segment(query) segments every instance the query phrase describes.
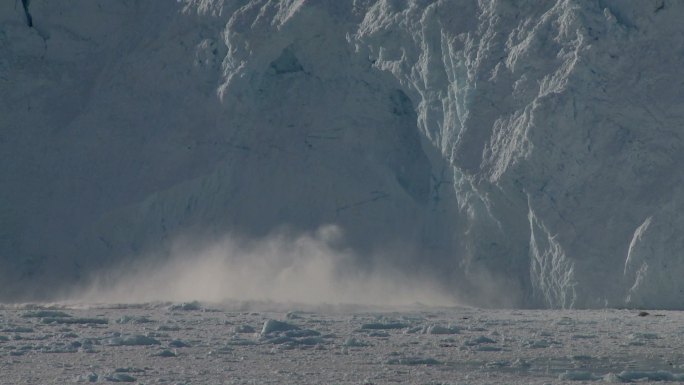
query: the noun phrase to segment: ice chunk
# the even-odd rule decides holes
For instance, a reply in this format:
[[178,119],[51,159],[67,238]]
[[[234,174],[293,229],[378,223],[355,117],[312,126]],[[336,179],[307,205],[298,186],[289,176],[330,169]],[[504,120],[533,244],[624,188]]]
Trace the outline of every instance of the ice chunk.
[[283,332],[283,336],[284,335],[288,337],[299,338],[305,337],[320,336],[321,333],[315,330],[307,329],[298,329],[294,330],[290,330]]
[[71,317],[71,315],[67,313],[61,311],[51,310],[41,310],[37,311],[33,311],[22,314],[22,317],[27,318],[32,318],[61,317]]
[[32,328],[20,326],[14,326],[2,329],[2,332],[13,333],[33,333],[34,331]]
[[271,319],[269,319],[264,322],[261,333],[262,335],[274,332],[279,332],[293,330],[298,330],[299,328],[298,326],[284,322]]
[[108,324],[108,319],[100,318],[76,318],[54,317],[47,317],[42,319],[43,324]]
[[343,345],[349,347],[366,347],[371,345],[367,342],[362,340],[357,339],[353,337],[349,337],[344,341]]
[[124,373],[114,373],[110,375],[107,375],[105,378],[106,380],[112,382],[134,382],[138,379],[128,374]]
[[156,353],[152,354],[152,356],[165,357],[165,358],[172,357],[177,357],[177,353],[168,349],[164,349]]
[[392,365],[407,365],[411,366],[418,365],[440,365],[441,362],[433,358],[411,357],[405,358],[395,358],[387,360],[387,364]]
[[465,344],[467,346],[471,346],[483,344],[489,344],[496,343],[496,341],[492,339],[485,336],[479,336],[479,337],[466,341]]
[[174,311],[197,311],[202,310],[202,307],[200,302],[196,301],[191,301],[193,302],[188,302],[177,304],[176,304],[169,306],[169,310]]
[[656,371],[623,371],[616,376],[625,381],[637,381],[641,380],[650,381],[681,381],[684,377],[681,375],[677,375],[675,380],[675,375],[669,371],[661,370]]
[[161,345],[160,341],[150,337],[142,335],[132,335],[134,336],[120,337],[114,337],[107,340],[106,344],[110,346],[136,346],[157,345]]
[[480,345],[475,348],[476,351],[491,352],[495,352],[502,351],[502,348],[497,346],[487,345]]
[[545,339],[540,339],[538,340],[529,340],[524,343],[524,346],[534,349],[541,349],[550,347],[551,345],[556,343],[556,342]]
[[368,334],[369,337],[384,338],[390,337],[390,334],[387,332],[383,330],[377,330],[379,331],[374,331]]
[[77,382],[89,382],[93,383],[98,381],[99,375],[93,372],[77,376],[74,381]]
[[171,347],[179,348],[186,347],[190,347],[190,345],[186,343],[181,340],[174,340],[169,343],[170,348]]
[[256,331],[257,330],[253,327],[249,325],[240,325],[235,327],[234,327],[233,331],[236,333],[255,333]]
[[571,336],[571,339],[575,340],[588,339],[594,339],[599,337],[597,335],[589,334],[575,334]]
[[181,330],[181,328],[175,325],[161,325],[156,328],[157,331],[177,331]]
[[247,339],[237,338],[233,338],[227,342],[228,345],[243,346],[247,346],[256,345],[257,343],[256,341]]
[[586,371],[571,371],[569,370],[559,375],[559,380],[570,381],[591,381],[601,379],[601,377],[596,376],[590,372]]
[[636,332],[638,333],[633,333],[628,336],[630,339],[637,340],[649,340],[658,339],[659,337],[657,333],[650,333]]
[[431,325],[427,328],[426,333],[428,334],[439,335],[452,334],[456,334],[460,332],[459,328],[450,325],[450,326],[446,327],[439,325]]
[[389,323],[367,323],[362,325],[361,328],[363,330],[383,330],[402,329],[407,327],[408,325],[403,323],[395,322],[391,322]]
[[131,323],[135,324],[150,323],[155,321],[151,320],[146,316],[128,316],[126,315],[115,320],[116,323],[121,324],[127,324]]

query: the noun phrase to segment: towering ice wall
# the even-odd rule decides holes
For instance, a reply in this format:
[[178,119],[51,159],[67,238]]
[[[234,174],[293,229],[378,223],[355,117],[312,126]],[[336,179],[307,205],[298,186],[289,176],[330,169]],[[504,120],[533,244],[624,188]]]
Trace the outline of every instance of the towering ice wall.
[[431,277],[461,301],[482,305],[570,307],[624,306],[684,308],[684,219],[682,128],[684,124],[684,26],[684,4],[676,1],[624,1],[310,0],[190,0],[178,2],[104,1],[57,2],[32,0],[27,9],[8,1],[0,6],[0,280],[3,299],[45,296],[68,283],[83,281],[92,272],[145,255],[161,254],[179,237],[209,239],[230,233],[257,239],[275,231],[306,232],[332,223],[344,230],[344,247],[354,251],[356,269],[369,270],[385,265]]

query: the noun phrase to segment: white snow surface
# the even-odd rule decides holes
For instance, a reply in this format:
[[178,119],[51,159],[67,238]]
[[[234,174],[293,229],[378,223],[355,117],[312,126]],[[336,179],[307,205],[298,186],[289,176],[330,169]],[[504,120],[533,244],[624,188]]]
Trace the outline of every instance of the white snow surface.
[[[345,240],[332,244],[353,258],[339,268],[367,272],[386,267],[427,277],[460,302],[483,305],[538,306],[559,308],[619,306],[683,309],[684,305],[684,197],[682,130],[684,126],[684,2],[669,0],[629,1],[321,0],[185,0],[179,1],[31,0],[28,7],[33,24],[29,26],[21,2],[4,1],[0,7],[0,299],[51,298],[70,286],[89,284],[91,275],[142,258],[165,258],[179,238],[209,244],[227,236],[251,240],[292,233],[292,239],[330,224],[339,228]],[[569,372],[565,378],[592,378],[593,374]]]

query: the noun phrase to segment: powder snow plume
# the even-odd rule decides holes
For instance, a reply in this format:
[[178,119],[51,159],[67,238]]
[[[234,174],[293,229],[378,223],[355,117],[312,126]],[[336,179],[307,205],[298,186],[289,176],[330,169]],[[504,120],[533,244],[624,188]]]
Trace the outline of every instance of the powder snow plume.
[[429,305],[454,305],[454,299],[427,277],[411,275],[388,266],[379,265],[364,271],[353,266],[351,251],[336,248],[343,236],[336,226],[325,226],[312,233],[304,234],[293,238],[284,234],[274,235],[259,241],[247,241],[229,237],[199,247],[186,240],[176,242],[169,256],[163,259],[151,258],[128,263],[95,276],[90,287],[70,296],[69,301],[92,303],[134,303],[158,301],[195,301],[220,302],[225,300],[270,301],[285,303],[387,305],[405,305],[419,303]]

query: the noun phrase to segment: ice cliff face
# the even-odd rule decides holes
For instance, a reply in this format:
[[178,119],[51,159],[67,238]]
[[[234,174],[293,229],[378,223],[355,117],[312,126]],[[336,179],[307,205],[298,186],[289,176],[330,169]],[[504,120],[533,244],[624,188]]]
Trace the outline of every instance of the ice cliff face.
[[0,275],[5,299],[17,298],[31,288],[33,296],[46,296],[52,286],[78,280],[123,258],[163,250],[173,238],[193,234],[209,237],[231,232],[257,238],[282,227],[303,232],[331,223],[341,226],[361,268],[372,268],[379,259],[405,270],[418,269],[473,304],[563,307],[625,306],[684,308],[684,263],[683,176],[684,78],[679,75],[684,61],[684,4],[674,1],[536,1],[280,0],[188,0],[179,2],[79,1],[66,4],[33,0],[26,10],[9,2],[0,6],[0,181]]

